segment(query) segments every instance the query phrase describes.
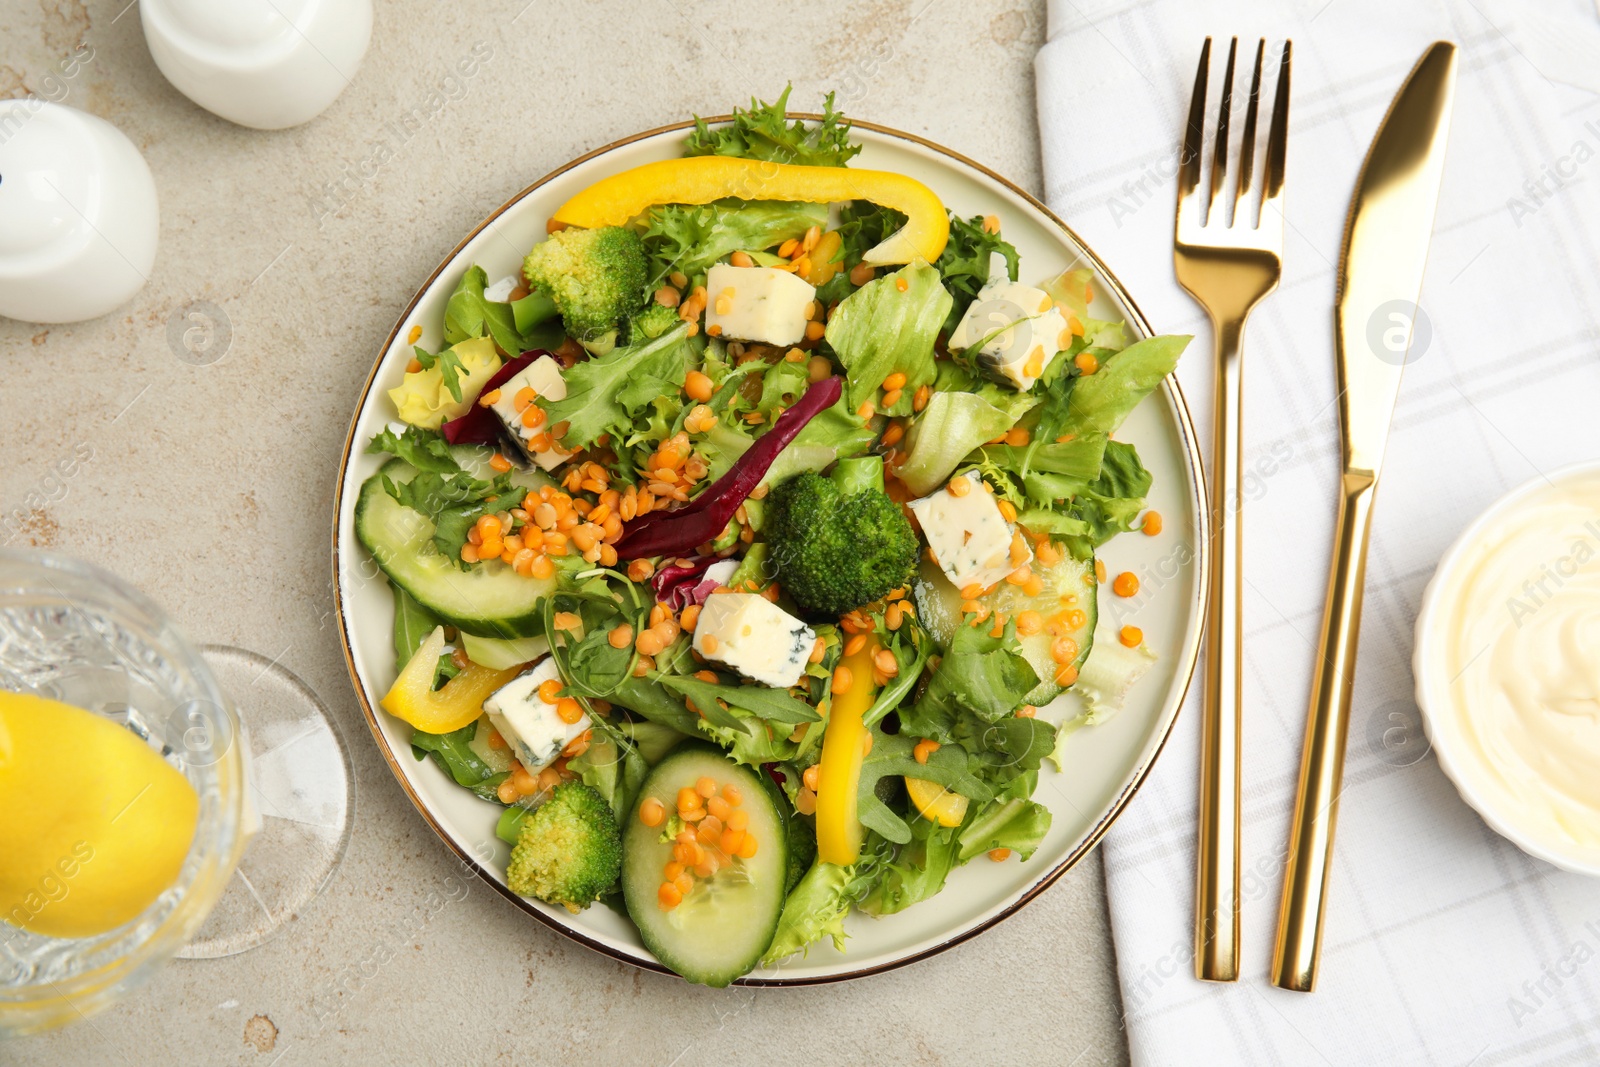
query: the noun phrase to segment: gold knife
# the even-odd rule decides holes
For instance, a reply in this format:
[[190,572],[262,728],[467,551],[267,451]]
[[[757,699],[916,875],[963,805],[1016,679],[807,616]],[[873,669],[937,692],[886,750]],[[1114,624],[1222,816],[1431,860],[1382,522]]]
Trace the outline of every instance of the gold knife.
[[1373,504],[1391,420],[1410,344],[1441,180],[1456,77],[1457,47],[1451,42],[1436,42],[1423,54],[1392,103],[1369,150],[1353,195],[1344,235],[1336,295],[1335,332],[1343,463],[1336,537],[1291,830],[1272,972],[1273,984],[1288,990],[1312,991],[1316,978],[1356,662],[1365,565]]

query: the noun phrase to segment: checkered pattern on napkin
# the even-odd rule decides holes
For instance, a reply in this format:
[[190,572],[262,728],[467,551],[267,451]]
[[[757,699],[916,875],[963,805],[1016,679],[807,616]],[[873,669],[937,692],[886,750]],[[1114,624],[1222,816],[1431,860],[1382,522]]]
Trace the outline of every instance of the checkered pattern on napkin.
[[[1171,246],[1178,148],[1202,38],[1241,35],[1240,100],[1258,37],[1269,38],[1269,72],[1284,36],[1295,41],[1283,284],[1251,317],[1244,350],[1246,389],[1243,979],[1229,986],[1193,978],[1192,929],[1199,716],[1197,685],[1154,772],[1103,845],[1128,1038],[1135,1064],[1600,1064],[1600,882],[1553,869],[1499,838],[1464,804],[1427,751],[1411,689],[1412,631],[1421,593],[1446,545],[1496,496],[1543,471],[1600,455],[1600,77],[1600,19],[1591,0],[1301,0],[1270,5],[1216,0],[1051,0],[1049,37],[1035,64],[1047,200],[1117,272],[1159,331],[1197,334],[1178,372],[1204,439],[1209,441],[1213,367],[1208,320],[1173,280]],[[1417,335],[1397,409],[1376,510],[1360,656],[1318,991],[1310,995],[1278,991],[1267,978],[1334,521],[1339,453],[1332,332],[1335,266],[1352,184],[1386,106],[1426,44],[1442,37],[1462,46],[1454,121]]]

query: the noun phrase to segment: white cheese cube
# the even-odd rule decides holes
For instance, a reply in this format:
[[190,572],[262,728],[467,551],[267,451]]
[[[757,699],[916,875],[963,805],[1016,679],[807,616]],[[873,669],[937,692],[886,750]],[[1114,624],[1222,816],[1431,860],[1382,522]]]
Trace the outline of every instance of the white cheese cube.
[[947,343],[951,350],[963,350],[983,341],[977,351],[977,363],[992,376],[1022,392],[1030,389],[1071,339],[1066,318],[1043,290],[1006,280],[1002,272],[978,293]]
[[738,267],[717,263],[707,273],[707,305],[704,324],[709,335],[781,346],[795,345],[803,340],[807,321],[805,311],[815,296],[815,288],[792,273],[769,267]]
[[557,714],[555,705],[544,702],[538,692],[541,682],[553,679],[560,682],[560,675],[553,658],[546,656],[528,670],[518,675],[484,701],[483,707],[493,725],[505,739],[517,759],[529,773],[535,773],[553,763],[569,743],[591,727],[586,715],[574,723],[566,723]]
[[517,403],[517,396],[525,388],[532,388],[539,398],[554,400],[566,399],[567,390],[558,362],[550,356],[541,356],[498,387],[499,397],[490,407],[500,420],[506,432],[525,460],[548,471],[562,464],[571,454],[553,442],[549,448],[535,450],[530,443],[533,438],[542,434],[548,435],[548,424],[530,428],[523,424],[522,412]]
[[1021,560],[1012,560],[1015,531],[1002,514],[995,498],[976,477],[961,475],[951,483],[964,478],[971,489],[958,496],[945,488],[909,504],[919,523],[935,559],[950,581],[960,590],[975,584],[987,588],[1003,581],[1013,570],[1032,561],[1033,555],[1024,538]]
[[724,664],[751,680],[775,688],[786,688],[797,683],[804,675],[816,635],[811,628],[758,594],[742,593],[713,593],[704,603],[695,630],[694,649],[706,658]]
[[510,295],[521,283],[519,276],[514,274],[505,277],[485,287],[482,297],[487,301],[506,303],[510,301]]

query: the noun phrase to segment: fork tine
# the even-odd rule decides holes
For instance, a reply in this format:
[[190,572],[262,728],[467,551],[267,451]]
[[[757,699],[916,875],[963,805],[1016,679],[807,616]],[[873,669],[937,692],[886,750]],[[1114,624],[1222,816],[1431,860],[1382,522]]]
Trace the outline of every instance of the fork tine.
[[1178,208],[1181,217],[1185,199],[1195,192],[1199,184],[1203,143],[1204,117],[1211,46],[1211,37],[1205,39],[1199,61],[1183,143],[1178,184]]
[[1263,192],[1263,204],[1280,196],[1284,186],[1289,103],[1292,42],[1285,40],[1282,53],[1269,134]]
[[[1254,70],[1241,142],[1241,164],[1234,205],[1234,218],[1236,225],[1241,217],[1241,212],[1249,212],[1249,207],[1245,202],[1252,185],[1265,40],[1263,37],[1259,42],[1254,64]],[[1245,218],[1253,223],[1253,214],[1246,214]]]
[[1217,209],[1218,201],[1226,180],[1231,107],[1231,99],[1238,39],[1234,37],[1231,42],[1222,87],[1216,138],[1216,145],[1212,168],[1210,196],[1206,219],[1208,226],[1222,219],[1214,218],[1213,214]]

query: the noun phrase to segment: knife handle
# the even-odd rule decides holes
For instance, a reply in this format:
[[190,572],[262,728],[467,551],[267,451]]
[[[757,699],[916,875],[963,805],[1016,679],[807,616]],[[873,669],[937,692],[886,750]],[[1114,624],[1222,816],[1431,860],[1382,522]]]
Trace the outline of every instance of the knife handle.
[[1240,747],[1242,673],[1241,604],[1242,356],[1243,316],[1215,322],[1218,376],[1215,404],[1210,548],[1212,563],[1207,599],[1206,631],[1208,639],[1203,691],[1195,930],[1195,972],[1198,979],[1209,981],[1237,980],[1240,933]]
[[1377,476],[1375,471],[1346,470],[1342,477],[1336,539],[1321,632],[1288,850],[1272,969],[1272,983],[1286,990],[1309,992],[1314,988],[1320,951],[1356,663],[1366,559]]

